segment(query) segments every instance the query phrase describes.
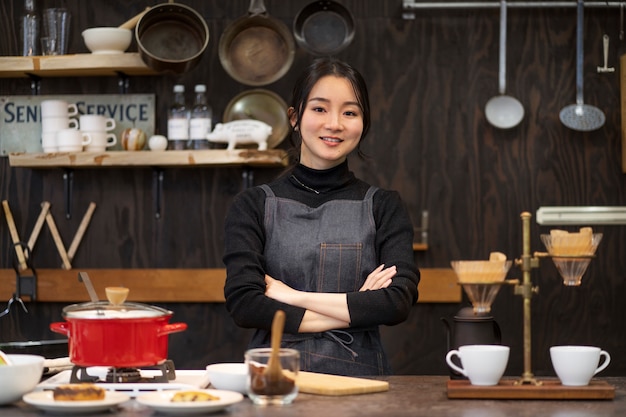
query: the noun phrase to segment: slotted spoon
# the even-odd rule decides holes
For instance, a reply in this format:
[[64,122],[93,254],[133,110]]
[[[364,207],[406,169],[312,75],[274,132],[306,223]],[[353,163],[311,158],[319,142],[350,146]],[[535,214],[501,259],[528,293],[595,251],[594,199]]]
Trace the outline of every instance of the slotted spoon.
[[583,97],[583,34],[584,12],[584,0],[578,0],[577,5],[577,31],[576,82],[576,104],[569,105],[563,108],[560,113],[560,120],[568,128],[579,131],[591,131],[596,130],[603,126],[605,122],[605,114],[599,109],[590,105],[584,104]]

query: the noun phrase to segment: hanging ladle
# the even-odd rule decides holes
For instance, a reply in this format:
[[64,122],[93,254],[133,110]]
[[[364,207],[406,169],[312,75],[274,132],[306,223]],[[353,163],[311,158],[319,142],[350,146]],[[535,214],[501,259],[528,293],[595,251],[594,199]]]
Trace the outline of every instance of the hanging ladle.
[[506,45],[507,23],[507,9],[506,0],[501,1],[499,63],[499,95],[491,98],[486,104],[485,109],[486,117],[490,124],[497,128],[506,129],[514,127],[520,123],[524,116],[524,108],[520,102],[515,98],[505,94],[506,88]]
[[601,110],[593,106],[584,104],[583,99],[583,35],[584,9],[583,0],[578,0],[577,5],[577,38],[576,75],[576,104],[569,105],[562,109],[560,113],[560,121],[567,127],[574,130],[583,131],[592,131],[598,129],[604,125],[605,121],[605,115]]

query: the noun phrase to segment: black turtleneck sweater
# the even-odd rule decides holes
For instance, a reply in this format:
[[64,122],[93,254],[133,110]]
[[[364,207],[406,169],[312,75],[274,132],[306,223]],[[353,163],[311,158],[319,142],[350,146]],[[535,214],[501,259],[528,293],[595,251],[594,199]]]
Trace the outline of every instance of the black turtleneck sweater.
[[[264,215],[265,192],[259,187],[253,187],[243,191],[235,197],[226,219],[225,228],[225,253],[223,259],[227,269],[225,289],[226,307],[238,326],[270,330],[275,310],[282,309],[286,314],[285,332],[297,334],[305,309],[287,305],[265,296],[265,275],[264,244],[265,240]],[[381,290],[347,293],[347,301],[351,319],[350,328],[397,324],[405,320],[418,297],[419,272],[414,262],[412,246],[413,227],[407,212],[397,192],[379,189],[373,196],[373,214],[376,224],[376,242],[377,264],[396,265],[397,273],[389,287]],[[289,173],[268,184],[277,197],[291,199],[312,207],[317,207],[333,199],[362,200],[370,185],[356,178],[349,169],[347,161],[333,168],[320,171],[298,165]]]

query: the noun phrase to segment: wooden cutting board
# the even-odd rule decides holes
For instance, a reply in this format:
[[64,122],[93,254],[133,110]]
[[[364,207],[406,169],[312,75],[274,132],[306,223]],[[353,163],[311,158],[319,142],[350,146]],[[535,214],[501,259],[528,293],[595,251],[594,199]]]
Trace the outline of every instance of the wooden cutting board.
[[300,371],[296,379],[296,383],[299,389],[299,392],[313,394],[337,396],[380,392],[389,390],[389,383],[385,381],[325,374]]

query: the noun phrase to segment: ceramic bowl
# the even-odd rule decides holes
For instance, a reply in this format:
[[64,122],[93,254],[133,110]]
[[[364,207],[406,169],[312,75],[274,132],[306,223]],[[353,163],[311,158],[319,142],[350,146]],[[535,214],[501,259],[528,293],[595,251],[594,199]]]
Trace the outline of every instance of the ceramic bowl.
[[95,28],[90,28],[83,31],[82,34],[86,47],[94,54],[120,54],[125,52],[129,47],[132,41],[133,34],[131,30],[122,28],[112,27],[99,27]]
[[245,363],[219,363],[206,366],[211,384],[217,389],[239,392],[239,393],[246,394],[247,369]]
[[8,365],[0,365],[0,401],[0,405],[9,404],[17,401],[21,399],[23,395],[32,391],[40,381],[43,373],[44,361],[44,357],[36,355],[16,354],[8,354],[7,356],[12,364]]

